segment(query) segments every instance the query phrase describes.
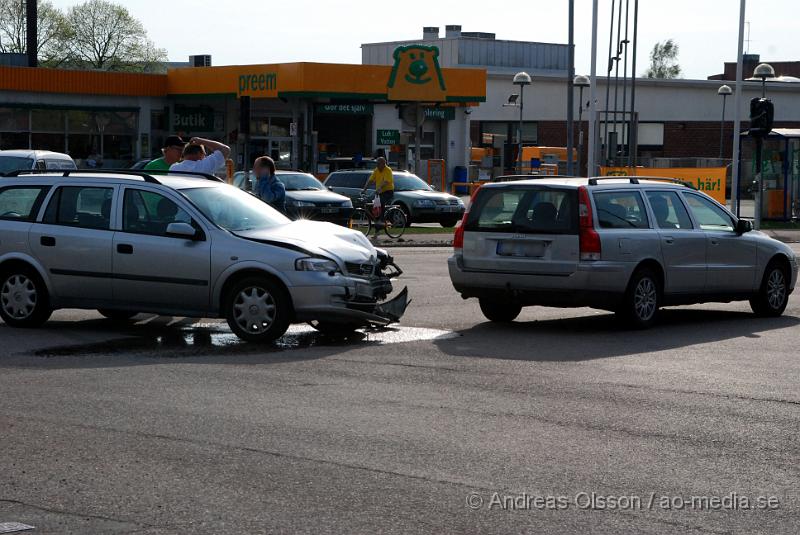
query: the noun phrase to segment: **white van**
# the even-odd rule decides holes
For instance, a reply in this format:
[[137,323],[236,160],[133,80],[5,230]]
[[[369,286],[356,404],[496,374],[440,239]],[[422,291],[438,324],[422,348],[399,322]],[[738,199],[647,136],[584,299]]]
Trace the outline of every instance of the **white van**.
[[0,176],[11,172],[23,170],[66,170],[77,169],[75,162],[69,155],[61,153],[42,150],[21,149],[19,150],[0,150]]

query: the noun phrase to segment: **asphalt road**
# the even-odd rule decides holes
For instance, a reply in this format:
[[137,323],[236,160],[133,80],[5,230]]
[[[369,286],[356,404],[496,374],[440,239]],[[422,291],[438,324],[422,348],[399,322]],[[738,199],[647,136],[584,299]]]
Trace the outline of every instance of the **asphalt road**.
[[800,342],[800,300],[794,295],[784,318],[757,320],[741,302],[665,310],[662,325],[645,332],[623,331],[606,312],[528,308],[512,326],[485,323],[475,302],[461,300],[450,288],[445,265],[448,249],[396,249],[413,301],[401,327],[337,343],[298,326],[274,347],[262,349],[239,343],[220,322],[143,317],[137,325],[118,327],[89,311],[61,311],[42,329],[31,332],[0,327],[0,523],[15,521],[37,526],[31,533],[733,533],[796,534],[800,525],[798,346]]

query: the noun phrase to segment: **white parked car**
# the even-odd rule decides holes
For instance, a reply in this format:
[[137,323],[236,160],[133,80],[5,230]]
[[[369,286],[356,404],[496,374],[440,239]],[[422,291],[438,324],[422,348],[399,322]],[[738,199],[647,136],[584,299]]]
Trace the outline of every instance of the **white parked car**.
[[0,176],[16,171],[29,170],[70,170],[77,169],[75,162],[69,155],[61,153],[42,150],[19,149],[21,150],[4,150],[0,151]]

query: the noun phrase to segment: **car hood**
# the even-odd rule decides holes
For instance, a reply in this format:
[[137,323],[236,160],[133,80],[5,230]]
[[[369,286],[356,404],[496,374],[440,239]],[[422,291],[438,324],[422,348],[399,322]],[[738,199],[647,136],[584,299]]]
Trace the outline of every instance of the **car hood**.
[[441,192],[418,190],[413,190],[411,191],[399,191],[395,192],[395,196],[413,200],[421,199],[434,200],[432,201],[443,200],[448,202],[452,199],[457,199],[457,197]]
[[330,223],[305,220],[297,220],[290,223],[269,229],[237,232],[237,235],[243,238],[290,249],[307,254],[326,257],[343,262],[366,263],[377,259],[377,252],[368,239],[360,232]]
[[320,203],[343,203],[349,200],[349,198],[327,190],[287,190],[286,195],[287,199],[309,202]]

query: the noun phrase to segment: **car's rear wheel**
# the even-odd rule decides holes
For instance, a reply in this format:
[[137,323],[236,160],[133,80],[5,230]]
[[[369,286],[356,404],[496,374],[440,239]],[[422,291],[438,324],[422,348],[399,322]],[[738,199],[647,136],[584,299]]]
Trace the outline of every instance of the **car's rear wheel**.
[[120,322],[129,320],[139,313],[134,311],[130,311],[107,309],[98,309],[98,312],[105,317],[111,320]]
[[648,328],[655,324],[661,304],[661,293],[660,278],[650,269],[645,268],[637,270],[633,275],[617,315],[632,327],[640,329]]
[[50,316],[52,312],[49,303],[49,296],[44,282],[33,269],[20,266],[5,271],[0,278],[0,315],[6,324],[13,327],[36,327],[42,325]]
[[771,262],[766,268],[759,291],[758,295],[750,300],[750,304],[753,311],[756,315],[766,317],[776,317],[781,315],[784,311],[788,303],[789,295],[788,278],[786,269],[777,262]]
[[485,317],[491,321],[505,323],[512,322],[518,316],[521,311],[522,307],[517,304],[486,300],[487,299],[479,299],[480,308]]
[[227,321],[230,328],[238,337],[249,342],[265,343],[273,341],[282,336],[288,328],[292,312],[288,292],[276,282],[268,278],[255,276],[242,279],[233,285],[227,295],[224,308]]
[[460,219],[455,218],[457,219],[444,219],[440,220],[440,225],[443,227],[448,228],[452,227],[456,225]]

